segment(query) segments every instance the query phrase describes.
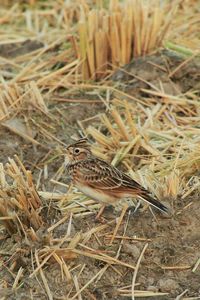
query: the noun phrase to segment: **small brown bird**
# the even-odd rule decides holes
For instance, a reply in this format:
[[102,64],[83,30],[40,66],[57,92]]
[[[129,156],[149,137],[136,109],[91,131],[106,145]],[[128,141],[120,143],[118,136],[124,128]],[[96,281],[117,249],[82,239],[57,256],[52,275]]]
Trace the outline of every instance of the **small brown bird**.
[[115,205],[117,201],[124,198],[137,197],[142,199],[159,210],[163,212],[168,212],[168,208],[161,203],[157,199],[152,197],[150,192],[144,188],[130,177],[115,167],[111,165],[105,161],[93,155],[90,149],[90,146],[86,138],[83,138],[72,144],[67,147],[67,151],[65,161],[67,168],[69,174],[73,182],[78,189],[85,194],[93,199],[98,201],[104,204],[110,204]]

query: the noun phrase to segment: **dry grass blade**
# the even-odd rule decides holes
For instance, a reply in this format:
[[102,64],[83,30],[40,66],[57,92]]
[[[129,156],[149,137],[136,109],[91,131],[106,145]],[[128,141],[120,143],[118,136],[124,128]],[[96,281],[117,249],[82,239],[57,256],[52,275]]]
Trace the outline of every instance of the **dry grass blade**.
[[10,213],[7,207],[7,205],[6,207],[2,201],[1,199],[0,201],[0,216],[1,216],[0,220],[1,222],[4,226],[10,235],[14,234],[16,231],[13,220],[14,220],[14,216],[9,216]]
[[[165,298],[165,296],[169,295],[168,293],[156,292],[147,291],[135,290],[134,293],[135,297],[140,298],[157,297],[162,297],[162,295],[164,300]],[[130,291],[131,290],[127,290],[123,289],[125,290],[119,290],[121,296],[122,295],[124,297],[131,297],[132,295]]]
[[136,278],[140,263],[146,249],[147,249],[148,245],[149,244],[146,244],[143,249],[141,253],[139,258],[138,259],[135,269],[133,276],[132,283],[132,300],[136,299],[135,298],[135,290],[134,292],[135,288],[135,284]]
[[183,265],[185,266],[162,266],[161,268],[164,270],[184,270],[191,269],[191,266],[187,265]]
[[180,300],[184,298],[182,298],[188,291],[188,289],[185,290],[179,295],[174,299],[176,300]]
[[16,289],[20,279],[22,276],[24,270],[21,266],[18,271],[17,275],[14,281],[12,288],[15,289]]
[[74,276],[73,281],[74,279],[74,284],[76,289],[78,300],[82,300],[84,298],[82,298],[79,286],[78,280],[76,276]]
[[125,214],[128,208],[128,206],[129,205],[125,204],[121,213],[120,217],[119,217],[115,228],[112,236],[110,241],[110,245],[112,244],[116,236],[118,230],[123,220]]
[[[116,234],[115,239],[118,239],[131,240],[140,241],[147,242],[151,242],[151,239],[149,239],[137,237],[122,236],[117,235]],[[107,234],[106,233],[106,237],[111,238],[112,236],[113,235]]]
[[103,254],[99,255],[85,251],[81,251],[76,249],[73,249],[74,253],[85,256],[92,258],[96,260],[104,261],[105,262],[112,265],[113,264],[120,265],[131,269],[135,269],[136,268],[132,265],[121,261],[117,259],[110,256],[106,255],[102,253]]
[[192,270],[192,272],[195,272],[199,266],[200,264],[200,257],[195,264]]
[[39,260],[37,263],[37,267],[29,276],[31,279],[34,275],[35,277],[35,275],[42,267],[42,266],[46,264],[46,263],[55,252],[55,250],[53,251],[45,258],[41,264],[39,264]]
[[[39,270],[40,275],[44,285],[45,289],[47,293],[48,297],[49,300],[53,300],[53,296],[48,285],[48,283],[43,271],[41,267]],[[38,254],[36,250],[35,252],[35,256],[36,262],[38,266],[40,265],[39,260]]]
[[56,227],[65,222],[69,217],[69,215],[66,215],[56,223],[50,227],[48,228],[48,232],[49,232],[53,231]]
[[96,272],[98,273],[94,276],[81,288],[73,297],[69,298],[69,300],[73,300],[76,299],[77,296],[81,294],[80,293],[86,289],[97,277],[101,274],[102,270],[98,271],[100,272]]

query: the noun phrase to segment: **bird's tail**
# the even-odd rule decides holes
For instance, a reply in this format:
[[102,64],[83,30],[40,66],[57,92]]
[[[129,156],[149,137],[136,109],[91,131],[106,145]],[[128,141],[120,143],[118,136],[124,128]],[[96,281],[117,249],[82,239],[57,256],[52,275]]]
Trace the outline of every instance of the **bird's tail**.
[[140,196],[142,199],[154,207],[162,212],[168,213],[169,211],[169,209],[157,199],[156,198],[151,196],[151,194],[147,191],[145,190]]

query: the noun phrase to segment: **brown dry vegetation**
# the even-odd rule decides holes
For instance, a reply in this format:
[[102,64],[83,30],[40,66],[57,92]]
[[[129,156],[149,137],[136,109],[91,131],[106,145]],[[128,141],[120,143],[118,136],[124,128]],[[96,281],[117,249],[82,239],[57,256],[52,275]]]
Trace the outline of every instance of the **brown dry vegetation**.
[[[117,0],[106,2],[103,10],[103,1],[82,1],[80,7],[80,1],[1,1],[0,20],[0,62],[1,66],[0,89],[0,288],[0,299],[83,299],[179,299],[200,299],[200,207],[199,203],[200,185],[199,175],[200,157],[200,100],[200,65],[199,50],[200,2],[191,0],[175,1],[165,1],[162,10],[154,0],[147,3],[133,0],[136,5],[130,20],[126,19],[126,5],[120,7]],[[103,215],[103,224],[95,221],[100,205],[80,193],[71,186],[63,165],[65,146],[78,137],[89,136],[94,154],[116,165],[150,190],[172,210],[172,216],[165,217],[145,205],[138,208],[136,212],[131,211],[125,212],[124,204],[116,209],[108,206]],[[98,57],[102,44],[106,46],[106,65],[103,61],[105,56]],[[86,26],[93,24],[95,14],[99,16],[99,27],[91,28]],[[102,32],[109,19],[112,30]],[[134,37],[129,35],[134,28]],[[95,7],[102,11],[98,14]],[[137,204],[133,198],[133,206]],[[157,49],[162,44],[163,49]]]

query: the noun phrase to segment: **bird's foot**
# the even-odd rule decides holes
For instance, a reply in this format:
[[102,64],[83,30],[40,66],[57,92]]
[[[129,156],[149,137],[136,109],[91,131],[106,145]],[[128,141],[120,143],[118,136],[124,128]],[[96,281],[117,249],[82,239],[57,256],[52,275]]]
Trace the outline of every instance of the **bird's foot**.
[[142,206],[141,204],[141,200],[140,202],[139,200],[135,206],[130,206],[128,209],[128,211],[131,211],[131,214],[136,214]]

